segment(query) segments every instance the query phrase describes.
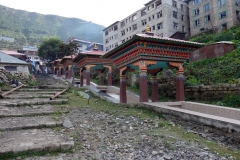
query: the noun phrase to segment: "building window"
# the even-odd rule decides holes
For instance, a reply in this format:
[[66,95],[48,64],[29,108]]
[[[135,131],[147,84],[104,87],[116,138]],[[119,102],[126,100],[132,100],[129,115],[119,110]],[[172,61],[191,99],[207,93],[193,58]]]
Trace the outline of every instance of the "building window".
[[172,0],[172,6],[177,8],[177,2],[174,0]]
[[184,21],[184,15],[181,15],[181,20]]
[[199,9],[197,9],[193,11],[194,16],[198,16],[200,12]]
[[210,10],[210,4],[209,3],[203,6],[203,11],[206,12]]
[[194,21],[195,27],[200,25],[200,19],[198,19]]
[[116,24],[114,27],[114,31],[118,30],[118,26]]
[[227,13],[228,12],[224,11],[220,13],[219,14],[219,19],[222,19],[227,17]]
[[114,37],[114,39],[117,39],[118,38],[118,34],[115,34]]
[[240,13],[237,9],[236,11],[236,16],[238,21],[240,21]]
[[152,30],[155,30],[155,26],[156,25],[152,26]]
[[156,16],[152,15],[152,19],[156,18],[154,17]]
[[107,38],[105,42],[107,44],[109,41]]
[[132,16],[132,19],[133,21],[137,19],[137,15],[136,14]]
[[163,37],[163,33],[162,33],[157,36]]
[[193,3],[193,5],[195,5],[202,2],[202,0],[194,0]]
[[177,29],[178,25],[178,23],[174,22],[173,23],[173,28],[176,29]]
[[125,25],[125,21],[122,21],[121,23],[121,27],[124,27]]
[[147,24],[147,20],[145,19],[146,20],[142,20],[142,26],[145,26]]
[[185,32],[185,26],[182,26],[182,32]]
[[157,18],[163,17],[162,16],[162,11],[161,11],[157,13]]
[[157,7],[161,6],[162,2],[162,0],[158,0],[156,3],[156,7]]
[[105,36],[109,35],[108,34],[108,30],[106,31],[105,32]]
[[118,43],[115,43],[115,48],[118,47]]
[[131,31],[131,27],[129,27],[129,31]]
[[163,23],[161,22],[157,24],[157,29],[159,30],[163,28]]
[[145,30],[143,30],[142,32],[144,35],[145,31]]
[[236,6],[240,6],[240,0],[235,0],[235,4]]
[[219,7],[225,6],[226,4],[226,0],[217,0],[218,6]]
[[177,12],[173,11],[173,17],[176,18],[177,18]]
[[204,22],[207,23],[211,21],[210,16],[211,15],[208,15],[204,17]]
[[121,41],[123,42],[121,43],[125,43],[125,39]]
[[137,30],[137,24],[135,24],[131,27],[133,27],[133,30]]
[[181,10],[184,10],[183,4],[181,4]]
[[146,8],[141,11],[141,16],[147,15],[146,14]]
[[225,23],[221,25],[221,30],[227,30],[227,23]]
[[125,34],[125,30],[121,31],[122,35],[123,37]]
[[152,4],[151,7],[154,8],[154,4]]
[[17,66],[4,66],[5,70],[10,71],[17,71]]
[[151,17],[148,17],[148,20],[151,21]]

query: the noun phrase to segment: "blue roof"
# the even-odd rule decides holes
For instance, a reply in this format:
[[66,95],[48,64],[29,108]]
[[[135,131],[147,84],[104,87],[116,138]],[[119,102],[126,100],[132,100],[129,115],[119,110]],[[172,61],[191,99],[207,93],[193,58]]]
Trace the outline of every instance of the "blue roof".
[[0,63],[4,63],[19,64],[28,64],[26,62],[11,56],[4,53],[0,51]]

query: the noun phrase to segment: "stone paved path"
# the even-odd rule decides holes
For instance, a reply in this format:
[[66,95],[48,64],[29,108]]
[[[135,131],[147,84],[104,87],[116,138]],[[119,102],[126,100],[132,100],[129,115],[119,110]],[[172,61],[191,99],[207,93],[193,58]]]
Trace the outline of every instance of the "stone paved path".
[[[20,152],[33,151],[37,152],[45,150],[58,150],[60,149],[65,150],[70,149],[74,144],[73,139],[58,131],[54,128],[58,127],[62,128],[64,120],[60,117],[61,113],[68,112],[68,110],[62,108],[59,104],[68,102],[67,98],[66,96],[62,96],[52,101],[49,99],[51,96],[67,87],[67,85],[56,81],[52,78],[44,76],[43,77],[39,76],[40,81],[41,85],[44,85],[46,89],[39,89],[36,87],[25,87],[7,96],[0,101],[0,157],[10,153],[15,154]],[[56,87],[58,83],[60,87]],[[42,83],[47,82],[47,85]]]

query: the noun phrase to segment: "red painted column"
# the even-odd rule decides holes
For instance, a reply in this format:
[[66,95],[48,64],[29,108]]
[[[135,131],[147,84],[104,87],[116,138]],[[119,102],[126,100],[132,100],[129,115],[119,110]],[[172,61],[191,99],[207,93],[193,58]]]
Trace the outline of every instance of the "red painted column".
[[183,72],[179,71],[178,71],[176,79],[176,101],[185,101],[184,88],[184,77]]
[[86,70],[85,75],[86,73],[86,85],[88,85],[89,87],[90,83],[90,67],[87,67]]
[[140,70],[140,102],[148,102],[148,88],[147,79],[147,75],[146,70]]
[[152,94],[152,102],[158,102],[159,98],[158,95],[158,85],[156,76],[152,76],[151,80]]
[[108,72],[108,86],[112,86],[112,72]]
[[100,73],[100,85],[104,85],[104,73]]
[[126,76],[124,75],[120,75],[120,103],[127,103],[126,86]]
[[83,69],[80,69],[80,86],[81,88],[83,85],[83,76],[84,78],[83,73],[85,73],[81,71]]

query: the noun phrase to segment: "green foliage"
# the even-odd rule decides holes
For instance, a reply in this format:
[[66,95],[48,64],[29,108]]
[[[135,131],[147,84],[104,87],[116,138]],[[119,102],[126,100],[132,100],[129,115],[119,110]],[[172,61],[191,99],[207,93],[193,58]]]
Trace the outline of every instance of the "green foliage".
[[196,77],[192,75],[188,75],[187,77],[186,75],[185,85],[188,86],[195,86],[200,84],[196,78]]
[[1,44],[0,49],[22,49],[22,45],[37,45],[37,46],[41,43],[43,39],[48,37],[55,36],[61,37],[62,41],[66,41],[70,36],[88,41],[92,41],[102,43],[102,31],[104,27],[100,25],[85,21],[75,18],[68,18],[52,15],[44,15],[36,13],[23,11],[21,10],[17,10],[0,5],[0,32],[2,36],[15,38],[15,43],[4,43],[3,47]]
[[44,39],[42,43],[38,49],[38,56],[43,58],[44,59],[53,61],[54,60],[57,58],[62,58],[63,56],[64,55],[59,55],[59,46],[63,44],[62,40],[56,37],[50,37],[52,38]]
[[240,94],[236,95],[229,95],[225,96],[221,102],[224,104],[222,105],[230,106],[231,107],[240,108]]
[[63,44],[59,44],[59,58],[61,58],[67,55],[73,55],[77,52],[78,48],[78,43],[74,42],[76,41],[71,41],[71,42],[67,44],[61,43]]

